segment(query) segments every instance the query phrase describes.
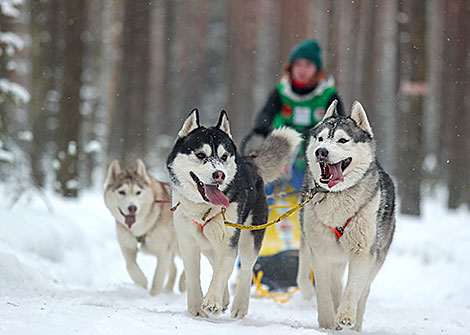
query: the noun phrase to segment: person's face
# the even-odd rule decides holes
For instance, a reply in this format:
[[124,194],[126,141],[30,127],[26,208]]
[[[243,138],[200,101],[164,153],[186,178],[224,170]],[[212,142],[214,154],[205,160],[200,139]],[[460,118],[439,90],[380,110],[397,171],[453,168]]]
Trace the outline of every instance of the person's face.
[[303,58],[299,58],[301,59],[297,59],[293,62],[291,70],[292,78],[297,81],[303,83],[308,83],[313,77],[316,74],[317,70],[315,63]]

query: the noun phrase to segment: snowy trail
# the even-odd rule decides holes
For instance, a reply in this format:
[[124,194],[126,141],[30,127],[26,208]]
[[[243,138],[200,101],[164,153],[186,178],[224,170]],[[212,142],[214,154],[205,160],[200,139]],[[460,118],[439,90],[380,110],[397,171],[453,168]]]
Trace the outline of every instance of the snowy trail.
[[[132,284],[126,270],[115,238],[114,225],[104,206],[100,192],[88,192],[77,201],[68,201],[49,195],[55,212],[49,213],[45,205],[37,198],[23,199],[11,209],[0,208],[0,334],[132,334],[193,334],[197,333],[214,334],[355,334],[351,331],[337,332],[318,329],[315,301],[303,301],[298,293],[287,304],[279,304],[266,299],[251,299],[249,313],[243,320],[231,319],[228,312],[217,318],[204,319],[191,317],[186,312],[185,294],[175,293],[152,297],[144,290]],[[365,316],[363,334],[470,334],[470,259],[468,255],[470,235],[470,212],[463,210],[448,212],[435,200],[426,200],[423,217],[419,220],[403,216],[398,218],[396,235],[388,258],[373,284]],[[138,258],[148,277],[154,269],[154,260],[147,255]],[[203,282],[210,280],[210,270],[207,262],[203,262]]]

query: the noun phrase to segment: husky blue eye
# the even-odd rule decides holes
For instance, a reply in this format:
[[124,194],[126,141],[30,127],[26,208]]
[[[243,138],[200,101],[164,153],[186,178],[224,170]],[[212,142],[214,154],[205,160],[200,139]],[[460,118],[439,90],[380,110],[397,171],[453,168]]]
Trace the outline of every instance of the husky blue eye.
[[122,195],[126,195],[125,191],[119,191],[119,194]]
[[200,152],[201,153],[197,153],[196,156],[197,158],[201,159],[205,159],[206,157],[206,155],[204,153]]
[[349,142],[348,141],[350,140],[344,139],[346,138],[342,138],[337,141],[342,144]]

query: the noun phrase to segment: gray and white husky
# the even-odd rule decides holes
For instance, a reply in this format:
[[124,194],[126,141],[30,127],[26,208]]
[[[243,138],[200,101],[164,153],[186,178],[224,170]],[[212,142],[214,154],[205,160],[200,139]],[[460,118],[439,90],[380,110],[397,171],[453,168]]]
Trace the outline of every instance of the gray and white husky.
[[[128,273],[134,282],[147,289],[147,279],[136,261],[138,251],[157,256],[157,264],[150,292],[151,296],[162,292],[171,292],[175,281],[177,269],[174,261],[175,255],[179,254],[175,230],[172,223],[172,215],[170,211],[170,188],[168,184],[156,180],[147,172],[144,164],[141,160],[137,160],[137,167],[121,169],[119,162],[115,160],[110,165],[105,184],[104,200],[107,207],[114,217],[116,224],[117,238],[126,263]],[[180,279],[179,287],[180,291],[185,291],[184,272]],[[165,287],[164,285],[165,277],[167,279]]]
[[[172,204],[177,207],[174,213],[174,224],[176,229],[187,280],[187,305],[190,315],[206,317],[209,313],[215,315],[227,310],[229,302],[228,281],[239,251],[241,264],[237,291],[231,309],[231,317],[242,318],[247,314],[253,266],[257,258],[264,235],[264,230],[247,231],[225,226],[220,208],[226,208],[226,220],[245,225],[259,225],[265,223],[268,217],[268,208],[263,183],[273,181],[281,175],[300,140],[299,134],[291,129],[280,129],[273,131],[258,151],[249,158],[240,157],[233,141],[226,112],[222,111],[216,126],[207,128],[200,125],[198,112],[195,108],[189,115],[178,134],[174,147],[168,158],[167,163],[172,191]],[[204,299],[200,282],[200,253],[207,257],[213,268],[213,276]]]
[[[337,116],[335,101],[329,107],[321,123],[312,129],[306,153],[308,167],[304,183],[304,191],[308,192],[318,186],[325,188],[328,192],[316,194],[301,212],[300,217],[302,236],[299,265],[298,284],[304,296],[308,297],[313,295],[313,288],[308,279],[310,264],[313,269],[318,310],[318,320],[320,328],[352,328],[357,331],[361,330],[366,302],[370,289],[370,285],[384,261],[392,240],[395,227],[395,196],[394,185],[390,177],[381,167],[376,159],[373,133],[364,110],[360,103],[356,101],[353,105],[350,117]],[[346,285],[343,293],[342,282],[343,274],[347,265],[349,265]]]

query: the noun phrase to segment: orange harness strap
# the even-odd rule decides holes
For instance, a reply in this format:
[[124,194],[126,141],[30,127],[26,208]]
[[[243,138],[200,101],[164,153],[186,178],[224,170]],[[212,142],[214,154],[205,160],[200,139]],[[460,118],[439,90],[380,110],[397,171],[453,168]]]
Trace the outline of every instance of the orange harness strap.
[[334,228],[330,226],[328,227],[334,231],[336,235],[338,240],[341,238],[344,233],[345,228],[347,227],[350,222],[352,218],[353,217],[349,218],[345,224],[346,225],[336,227]]

